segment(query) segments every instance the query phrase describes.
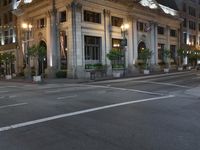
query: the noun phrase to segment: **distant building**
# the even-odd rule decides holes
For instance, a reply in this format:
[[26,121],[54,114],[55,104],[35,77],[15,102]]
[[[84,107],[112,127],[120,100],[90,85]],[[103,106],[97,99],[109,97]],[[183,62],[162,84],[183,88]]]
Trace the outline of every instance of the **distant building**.
[[191,46],[193,46],[199,49],[200,47],[200,12],[199,7],[200,9],[200,1],[198,0],[175,0],[179,9],[182,20],[183,20],[181,26],[181,44],[185,44]]
[[[1,0],[0,3],[0,54],[7,52],[12,52],[15,56],[16,60],[12,65],[12,73],[19,71],[19,66],[18,62],[19,62],[18,52],[19,48],[18,50],[17,35],[16,37],[17,31],[17,25],[16,18],[12,13],[14,2],[15,1],[9,0]],[[2,67],[5,64],[1,64]]]
[[[129,27],[126,35],[127,41],[127,45],[125,53],[125,65],[129,73],[133,73],[137,70],[136,65],[140,61],[139,54],[145,48],[149,48],[154,53],[151,60],[152,68],[154,69],[158,68],[159,63],[163,61],[163,49],[170,49],[172,56],[171,61],[174,62],[176,61],[177,50],[180,45],[180,40],[179,36],[180,32],[180,25],[181,21],[179,15],[176,4],[173,0],[169,3],[161,0],[141,0],[141,2],[129,0],[124,1],[122,0],[98,0],[81,0],[77,1],[65,0],[47,0],[43,1],[39,0],[33,0],[32,3],[25,5],[19,0],[20,3],[15,12],[17,14],[18,18],[17,22],[19,31],[18,32],[19,45],[22,55],[26,55],[26,51],[27,47],[35,43],[41,44],[45,46],[47,50],[46,58],[44,61],[44,68],[48,74],[51,70],[68,69],[68,77],[73,77],[84,78],[89,77],[88,69],[87,66],[94,64],[102,64],[107,66],[107,74],[111,74],[111,64],[106,56],[112,48],[119,48],[122,40],[121,27],[122,24],[128,24]],[[23,24],[25,28],[21,28]]]

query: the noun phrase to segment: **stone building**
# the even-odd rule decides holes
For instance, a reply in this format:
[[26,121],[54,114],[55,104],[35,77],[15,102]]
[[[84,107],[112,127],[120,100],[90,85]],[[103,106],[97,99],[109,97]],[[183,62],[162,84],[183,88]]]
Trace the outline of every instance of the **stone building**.
[[185,65],[189,65],[194,67],[198,64],[200,64],[200,59],[195,57],[200,54],[200,9],[199,11],[200,5],[200,1],[198,0],[189,0],[191,1],[185,0],[175,0],[179,8],[179,12],[183,21],[182,20],[181,27],[181,34],[180,32],[181,38],[181,47],[185,49],[187,52],[184,62]]
[[[158,68],[158,64],[163,61],[162,51],[165,49],[171,49],[172,61],[175,61],[177,48],[180,46],[180,39],[179,35],[180,29],[180,20],[176,5],[173,0],[170,0],[170,3],[165,3],[161,0],[143,0],[139,1],[129,0],[124,1],[120,0],[55,0],[47,0],[43,1],[39,0],[34,0],[26,5],[21,2],[16,10],[18,11],[18,18],[17,23],[19,31],[18,33],[19,45],[21,52],[20,56],[26,55],[27,46],[37,43],[45,46],[47,51],[46,59],[44,61],[44,68],[49,74],[55,70],[64,69],[68,69],[68,77],[72,77],[85,78],[89,75],[86,68],[86,64],[95,64],[100,63],[107,66],[107,74],[109,75],[112,69],[110,62],[106,56],[112,48],[116,48],[120,46],[122,38],[121,29],[121,24],[127,24],[129,28],[127,30],[126,36],[127,40],[127,44],[125,52],[125,65],[129,73],[133,73],[137,70],[136,66],[139,54],[143,48],[148,48],[154,53],[151,59],[151,63],[154,69]],[[21,28],[23,24],[24,28]]]
[[[16,37],[17,31],[16,18],[12,13],[12,12],[14,5],[14,1],[10,0],[1,0],[0,3],[0,54],[2,54],[6,52],[12,52],[15,56],[16,60],[12,65],[12,73],[13,73],[17,72],[19,68],[17,67],[20,66],[16,63],[19,62],[18,52],[19,50],[17,39],[17,35]],[[6,64],[1,63],[1,67]]]

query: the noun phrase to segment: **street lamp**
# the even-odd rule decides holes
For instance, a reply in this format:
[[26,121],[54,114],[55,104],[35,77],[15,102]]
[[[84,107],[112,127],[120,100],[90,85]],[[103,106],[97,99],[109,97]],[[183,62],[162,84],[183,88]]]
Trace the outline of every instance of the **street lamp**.
[[125,77],[126,67],[126,54],[125,56],[126,52],[127,40],[126,36],[128,33],[129,24],[122,24],[121,27],[121,33],[123,38],[121,42],[121,46],[123,51],[124,57],[124,72],[123,73]]

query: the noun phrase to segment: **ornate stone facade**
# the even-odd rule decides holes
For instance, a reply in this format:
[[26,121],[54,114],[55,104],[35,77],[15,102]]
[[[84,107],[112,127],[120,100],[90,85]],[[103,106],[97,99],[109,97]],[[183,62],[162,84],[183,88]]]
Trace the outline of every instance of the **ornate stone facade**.
[[[29,39],[34,39],[28,44],[39,43],[42,41],[46,43],[47,51],[47,68],[53,68],[57,70],[64,68],[68,70],[68,77],[87,78],[88,76],[86,65],[100,63],[107,66],[107,72],[109,75],[111,71],[110,62],[105,55],[113,48],[113,40],[122,40],[121,29],[119,23],[122,20],[124,24],[129,24],[129,28],[127,32],[126,37],[128,42],[125,53],[126,59],[126,68],[128,68],[129,72],[134,73],[136,64],[138,61],[138,53],[142,45],[153,51],[153,56],[151,60],[152,65],[156,65],[162,61],[159,55],[159,45],[164,46],[164,48],[169,49],[172,44],[175,48],[174,54],[180,43],[178,36],[178,32],[180,28],[180,21],[179,16],[173,16],[169,14],[165,14],[160,8],[154,9],[147,7],[145,7],[135,1],[129,1],[129,3],[122,3],[122,1],[88,0],[67,0],[56,0],[54,5],[53,0],[47,0],[43,1],[33,0],[33,2],[26,6],[20,6],[24,13],[18,17],[18,23],[19,25],[25,22],[32,25],[31,32]],[[19,35],[19,42],[22,46],[23,36],[24,32],[20,28]],[[64,50],[66,54],[66,62],[60,57],[64,53],[60,50]],[[165,33],[158,33],[158,27],[163,29]],[[170,36],[171,29],[175,32],[175,36]]]

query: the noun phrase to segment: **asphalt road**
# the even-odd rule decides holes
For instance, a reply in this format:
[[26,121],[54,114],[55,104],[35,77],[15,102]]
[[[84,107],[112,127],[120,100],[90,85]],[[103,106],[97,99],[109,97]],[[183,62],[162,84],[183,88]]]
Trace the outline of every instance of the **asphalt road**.
[[123,79],[81,84],[64,83],[44,84],[39,85],[35,84],[7,82],[0,82],[0,150],[199,150],[200,148],[200,89],[200,75],[196,72],[188,72],[177,75],[170,75]]

